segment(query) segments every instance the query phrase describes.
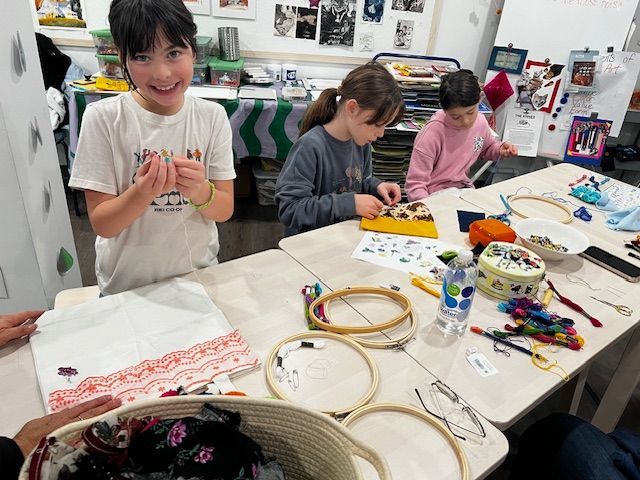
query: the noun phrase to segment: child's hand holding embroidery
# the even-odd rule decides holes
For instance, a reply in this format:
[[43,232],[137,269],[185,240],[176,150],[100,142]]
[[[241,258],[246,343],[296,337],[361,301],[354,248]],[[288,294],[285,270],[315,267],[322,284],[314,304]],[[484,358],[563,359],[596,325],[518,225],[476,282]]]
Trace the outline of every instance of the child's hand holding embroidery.
[[383,182],[378,185],[377,189],[377,193],[382,197],[385,204],[392,206],[399,202],[401,198],[401,193],[399,185],[393,183]]
[[383,203],[372,195],[364,194],[354,194],[355,200],[356,214],[369,219],[373,219],[378,216],[380,211],[383,207]]
[[181,192],[183,196],[190,199],[196,204],[206,203],[210,195],[210,189],[207,182],[204,165],[200,162],[194,160],[190,160],[183,156],[174,156],[173,161],[176,168],[176,189]]
[[500,148],[499,152],[502,157],[518,156],[518,149],[516,146],[509,142],[504,142],[500,147]]
[[134,185],[141,192],[149,196],[156,197],[168,192],[174,188],[176,181],[176,170],[173,163],[165,163],[158,155],[154,155],[151,159],[140,166],[137,171]]

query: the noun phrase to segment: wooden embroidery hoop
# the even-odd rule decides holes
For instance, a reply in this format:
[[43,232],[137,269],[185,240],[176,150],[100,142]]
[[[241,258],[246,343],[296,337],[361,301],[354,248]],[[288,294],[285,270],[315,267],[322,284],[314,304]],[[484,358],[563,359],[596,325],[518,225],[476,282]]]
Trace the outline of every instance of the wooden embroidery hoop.
[[342,425],[348,428],[352,424],[358,419],[367,414],[384,411],[396,412],[410,415],[419,419],[429,424],[441,433],[445,438],[451,447],[458,461],[461,474],[461,480],[469,480],[469,468],[467,459],[457,440],[449,430],[443,426],[437,418],[424,411],[409,405],[389,403],[373,403],[375,404],[364,405],[353,411],[342,421]]
[[[343,334],[359,334],[379,332],[397,326],[410,316],[412,308],[410,299],[402,293],[385,288],[377,287],[348,287],[331,292],[321,296],[314,300],[309,307],[309,318],[316,327],[326,331]],[[316,308],[337,298],[340,298],[351,295],[378,295],[386,297],[399,304],[404,309],[401,313],[387,322],[379,324],[363,326],[343,326],[327,323],[320,320],[315,313]]]
[[340,418],[355,410],[370,401],[378,387],[379,383],[379,373],[378,368],[374,360],[366,351],[363,347],[349,337],[329,332],[319,331],[310,331],[292,335],[282,340],[273,348],[268,357],[265,372],[267,385],[273,394],[278,398],[283,400],[292,401],[278,388],[278,383],[274,375],[276,360],[280,348],[287,344],[298,340],[315,339],[319,339],[334,340],[345,344],[353,349],[364,358],[369,368],[372,379],[371,385],[368,391],[358,400],[356,404],[342,410],[320,410],[324,413],[336,418]]
[[567,215],[564,219],[555,220],[562,223],[570,223],[573,219],[573,215],[571,210],[565,205],[557,201],[540,195],[528,194],[524,194],[522,195],[515,195],[507,197],[509,207],[513,213],[522,218],[531,218],[519,211],[513,208],[513,202],[520,200],[526,199],[540,201],[550,204],[563,210]]

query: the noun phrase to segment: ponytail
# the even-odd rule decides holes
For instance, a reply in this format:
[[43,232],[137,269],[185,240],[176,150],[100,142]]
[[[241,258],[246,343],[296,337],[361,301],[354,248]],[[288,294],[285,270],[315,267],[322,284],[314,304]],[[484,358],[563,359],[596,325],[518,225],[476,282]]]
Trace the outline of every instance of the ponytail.
[[308,109],[303,119],[300,131],[300,136],[304,134],[316,126],[325,124],[332,120],[336,114],[338,109],[338,88],[329,88],[322,91],[319,97]]
[[308,109],[303,119],[300,134],[303,135],[317,125],[324,125],[333,119],[343,104],[350,99],[355,99],[361,109],[374,111],[372,115],[368,120],[367,124],[394,124],[400,121],[404,115],[405,105],[400,89],[395,80],[385,67],[376,62],[370,62],[358,67],[351,71],[338,88],[330,88],[323,91],[318,99]]

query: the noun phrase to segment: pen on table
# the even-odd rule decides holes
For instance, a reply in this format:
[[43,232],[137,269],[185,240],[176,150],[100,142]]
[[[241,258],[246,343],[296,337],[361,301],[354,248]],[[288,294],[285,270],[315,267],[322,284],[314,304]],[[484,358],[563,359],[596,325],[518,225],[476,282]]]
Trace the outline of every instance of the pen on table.
[[633,252],[628,252],[628,256],[629,256],[635,259],[640,260],[640,255],[637,254]]
[[472,326],[470,330],[474,333],[484,336],[498,342],[509,346],[523,353],[525,353],[538,359],[542,361],[548,361],[545,357],[529,349],[513,343],[507,340],[498,337],[484,330],[480,327],[476,326]]
[[430,294],[438,298],[441,296],[440,291],[437,290],[431,287],[425,282],[423,281],[419,278],[415,276],[412,276],[411,281],[412,284],[420,288]]

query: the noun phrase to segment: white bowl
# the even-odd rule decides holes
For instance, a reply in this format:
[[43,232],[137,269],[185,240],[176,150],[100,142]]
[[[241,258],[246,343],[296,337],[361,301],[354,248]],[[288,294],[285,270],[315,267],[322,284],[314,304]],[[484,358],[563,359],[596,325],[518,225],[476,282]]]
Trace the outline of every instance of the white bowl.
[[[554,261],[562,260],[580,253],[587,249],[590,244],[588,237],[577,229],[570,226],[553,220],[538,218],[530,218],[519,221],[513,228],[523,245],[537,253],[542,259]],[[533,243],[529,239],[531,235],[546,236],[554,243],[564,245],[568,250],[565,252],[555,251]]]

